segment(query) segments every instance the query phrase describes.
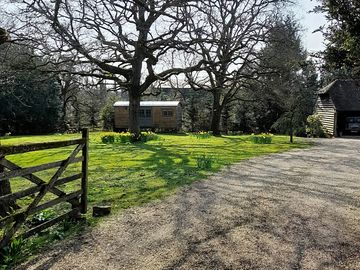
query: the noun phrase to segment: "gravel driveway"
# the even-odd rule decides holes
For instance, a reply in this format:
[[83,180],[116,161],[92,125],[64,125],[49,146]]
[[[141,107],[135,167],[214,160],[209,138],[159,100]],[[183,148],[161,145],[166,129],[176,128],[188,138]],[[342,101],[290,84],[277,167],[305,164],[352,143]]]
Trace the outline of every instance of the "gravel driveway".
[[110,218],[82,237],[64,242],[19,269],[147,269],[288,269],[360,269],[360,140],[348,139],[317,140],[318,145],[309,149],[299,150],[252,159],[229,167],[205,181],[199,181],[163,201],[137,208],[133,208]]

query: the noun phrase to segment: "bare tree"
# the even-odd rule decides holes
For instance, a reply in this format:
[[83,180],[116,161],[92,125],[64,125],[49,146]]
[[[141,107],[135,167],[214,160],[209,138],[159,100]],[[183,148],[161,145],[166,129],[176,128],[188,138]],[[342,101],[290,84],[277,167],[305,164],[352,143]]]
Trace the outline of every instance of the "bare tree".
[[63,131],[66,131],[69,127],[68,112],[72,102],[73,102],[77,99],[76,95],[79,89],[79,84],[77,76],[70,73],[60,73],[57,75],[57,79],[60,86],[61,111],[62,112],[61,117],[60,123],[61,127],[59,128]]
[[257,72],[257,57],[256,52],[266,40],[267,32],[273,21],[275,4],[287,1],[285,0],[249,0],[245,1],[241,0],[203,0],[198,6],[198,16],[192,19],[190,27],[198,30],[191,32],[192,38],[200,41],[193,46],[193,52],[206,63],[203,70],[187,74],[187,79],[190,85],[196,90],[204,90],[212,93],[213,101],[211,129],[214,135],[220,135],[220,124],[222,112],[225,107],[233,101],[241,99],[238,93],[247,87],[247,80],[256,78]]
[[[52,1],[40,0],[13,0],[12,3],[17,2],[22,9],[19,18],[17,36],[18,40],[30,40],[33,44],[37,44],[37,51],[45,50],[53,56],[59,54],[74,53],[78,55],[76,62],[79,66],[76,73],[80,75],[90,75],[101,80],[114,80],[118,87],[128,91],[130,103],[129,112],[130,131],[138,137],[140,132],[138,111],[142,94],[156,81],[167,80],[170,76],[194,70],[200,66],[201,62],[191,67],[185,67],[181,65],[169,66],[165,63],[164,58],[181,50],[185,52],[190,41],[185,29],[188,19],[192,16],[190,4],[197,1],[181,0],[124,0],[120,1],[106,0],[81,0],[77,1],[57,0]],[[27,34],[22,30],[27,28]]]

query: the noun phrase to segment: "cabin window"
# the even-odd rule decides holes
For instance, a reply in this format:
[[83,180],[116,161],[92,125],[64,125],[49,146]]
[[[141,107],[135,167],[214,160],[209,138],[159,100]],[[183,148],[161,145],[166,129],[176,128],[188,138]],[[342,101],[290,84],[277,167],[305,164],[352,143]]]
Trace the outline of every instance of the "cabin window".
[[171,110],[163,110],[162,113],[163,117],[172,117],[173,115],[173,111]]
[[148,109],[146,110],[145,111],[145,117],[147,118],[151,118],[151,111],[152,110]]
[[140,118],[151,118],[151,109],[140,109]]

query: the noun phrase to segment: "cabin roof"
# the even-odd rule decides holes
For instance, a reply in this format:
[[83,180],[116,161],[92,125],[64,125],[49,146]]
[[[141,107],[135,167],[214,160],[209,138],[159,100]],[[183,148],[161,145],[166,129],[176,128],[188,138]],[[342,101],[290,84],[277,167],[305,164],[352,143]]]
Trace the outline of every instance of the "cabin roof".
[[[140,104],[141,107],[176,107],[179,105],[180,101],[141,101]],[[129,105],[129,101],[119,101],[114,104],[114,107],[128,107]]]
[[360,111],[360,81],[354,80],[335,80],[335,81],[321,89],[318,93],[320,97],[329,96],[331,99],[337,111]]

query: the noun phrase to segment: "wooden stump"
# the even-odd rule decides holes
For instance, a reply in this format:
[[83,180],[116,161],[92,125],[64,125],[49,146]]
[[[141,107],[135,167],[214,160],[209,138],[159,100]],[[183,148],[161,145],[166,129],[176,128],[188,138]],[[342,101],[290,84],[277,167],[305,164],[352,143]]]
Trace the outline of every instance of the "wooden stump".
[[100,217],[109,215],[111,212],[111,206],[94,206],[93,209],[93,217]]

